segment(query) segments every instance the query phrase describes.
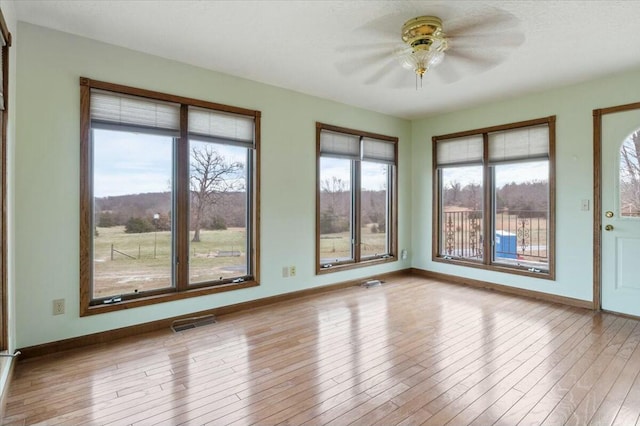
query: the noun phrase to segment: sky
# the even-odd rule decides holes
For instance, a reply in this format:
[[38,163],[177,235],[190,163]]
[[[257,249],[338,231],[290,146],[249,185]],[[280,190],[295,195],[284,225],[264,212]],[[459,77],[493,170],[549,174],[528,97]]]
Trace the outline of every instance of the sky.
[[[519,183],[548,180],[548,164],[545,160],[541,162],[522,163],[506,164],[500,165],[498,173],[496,173],[497,185],[498,188],[513,182]],[[368,190],[380,190],[385,189],[386,183],[386,174],[382,173],[383,164],[369,163],[368,167],[363,167],[362,174],[363,189]],[[331,158],[323,156],[322,163],[323,176],[335,176],[345,182],[350,181],[350,169],[346,166],[349,160]],[[447,169],[447,176],[450,180],[459,182],[463,187],[471,183],[481,184],[482,178],[481,172],[477,173],[470,173],[470,167],[452,167]],[[472,166],[476,167],[481,170],[479,166]]]
[[[171,190],[172,170],[172,137],[98,129],[94,129],[93,139],[94,145],[94,197],[99,197],[156,192],[166,192]],[[245,162],[245,149],[231,146],[215,144],[217,151],[229,161],[238,161]]]
[[[94,197],[99,197],[156,192],[165,192],[171,190],[172,168],[172,137],[97,129],[94,129]],[[500,166],[500,171],[497,175],[497,187],[513,182],[519,183],[537,180],[546,180],[548,176],[547,162],[509,164]],[[382,190],[386,188],[387,179],[384,164],[376,163],[363,163],[362,172],[362,187],[366,190]],[[323,176],[335,176],[347,183],[350,179],[349,159],[322,158]],[[229,161],[245,162],[244,149],[216,144],[216,149]],[[475,180],[469,173],[469,169],[464,167],[449,168],[447,175],[453,181],[459,181],[463,187]]]
[[[369,162],[363,162],[361,169],[361,179],[362,189],[376,191],[385,190],[387,185],[387,178],[385,170],[387,168],[386,164]],[[321,164],[322,179],[334,176],[340,179],[344,182],[350,182],[350,160],[337,158],[326,157],[322,157]]]
[[[532,162],[505,164],[499,166],[499,170],[496,174],[496,186],[499,188],[510,183],[520,183],[536,181],[547,181],[549,175],[547,161]],[[481,184],[482,177],[481,173],[470,173],[470,168],[476,168],[480,171],[480,166],[473,166],[469,167],[452,167],[447,169],[447,176],[451,182],[457,181],[463,187],[471,183]]]
[[170,189],[172,176],[172,141],[171,137],[102,130],[95,129],[94,134],[94,197],[100,197],[138,193],[159,192],[165,192]]

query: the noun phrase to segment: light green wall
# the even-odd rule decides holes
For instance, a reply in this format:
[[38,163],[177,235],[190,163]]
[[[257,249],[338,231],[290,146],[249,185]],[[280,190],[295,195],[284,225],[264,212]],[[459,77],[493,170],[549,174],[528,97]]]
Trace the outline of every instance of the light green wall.
[[[593,223],[593,109],[640,101],[637,89],[640,84],[640,72],[631,72],[589,82],[486,105],[480,107],[412,122],[413,200],[412,231],[413,239],[413,266],[419,268],[590,301],[592,300],[593,273],[593,245],[592,241]],[[543,117],[556,115],[556,166],[557,170],[556,221],[556,280],[552,281],[444,264],[431,261],[432,219],[431,199],[432,195],[432,136]],[[581,199],[589,199],[591,211],[581,211]]]
[[[234,77],[19,22],[18,74],[17,145],[15,155],[15,236],[17,347],[24,347],[136,324],[269,296],[410,267],[409,260],[321,276],[315,276],[315,121],[399,137],[399,248],[411,247],[411,169],[410,122],[392,117]],[[79,80],[81,76],[262,111],[261,216],[261,286],[252,288],[89,317],[79,318],[78,237],[79,211]],[[67,313],[59,316],[52,316],[52,299],[66,298]],[[297,276],[283,279],[280,274],[283,265],[297,265]]]
[[[257,83],[26,24],[20,22],[15,40],[18,47],[17,84],[17,117],[15,142],[10,142],[10,224],[10,263],[16,267],[10,273],[10,291],[15,290],[15,330],[12,334],[16,347],[24,347],[131,325],[278,294],[413,267],[586,300],[592,299],[592,211],[580,211],[581,199],[588,199],[593,207],[592,109],[639,101],[633,89],[640,83],[640,72],[632,72],[411,122]],[[79,86],[78,78],[82,76],[262,111],[261,287],[83,318],[78,317],[78,280]],[[557,115],[556,281],[550,281],[431,262],[431,136],[542,117]],[[314,273],[315,121],[400,137],[399,248],[410,248],[409,260],[317,277]],[[51,300],[65,297],[68,312],[60,317],[51,315]],[[283,265],[297,265],[297,277],[284,279],[279,276]]]

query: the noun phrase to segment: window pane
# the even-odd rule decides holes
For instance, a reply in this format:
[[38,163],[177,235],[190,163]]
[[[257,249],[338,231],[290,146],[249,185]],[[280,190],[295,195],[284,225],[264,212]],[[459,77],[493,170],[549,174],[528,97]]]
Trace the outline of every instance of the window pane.
[[320,157],[320,263],[323,264],[353,259],[352,244],[352,230],[351,225],[352,211],[351,178],[352,174],[351,167],[351,160],[347,159]]
[[440,220],[441,240],[440,256],[447,256],[479,260],[483,259],[483,193],[482,186],[483,176],[482,165],[474,166],[443,168],[441,172],[441,215]]
[[381,163],[369,162],[361,162],[361,169],[361,257],[378,256],[388,254],[389,250],[388,245],[388,217],[389,205],[388,194],[389,165]]
[[107,130],[93,129],[93,151],[94,225],[93,252],[94,264],[93,299],[172,287],[172,167],[173,137]]
[[497,263],[525,266],[542,270],[548,270],[548,255],[547,244],[548,238],[549,190],[548,180],[549,174],[548,161],[541,161],[507,164],[494,166],[494,175],[495,187],[494,196],[495,214],[494,227],[495,231],[494,240],[494,252],[493,261]]
[[620,193],[620,214],[624,217],[640,217],[640,129],[626,139],[622,145],[620,152],[620,183],[619,187]]
[[247,213],[248,200],[247,181],[248,149],[237,146],[190,140],[190,185],[191,189],[190,214],[189,283],[194,284],[243,277],[248,274],[247,261],[248,242],[247,233]]

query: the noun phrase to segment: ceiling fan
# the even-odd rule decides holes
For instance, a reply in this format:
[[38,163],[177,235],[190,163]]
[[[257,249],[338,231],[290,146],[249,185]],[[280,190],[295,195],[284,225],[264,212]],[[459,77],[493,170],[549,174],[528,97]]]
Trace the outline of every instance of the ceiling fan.
[[442,28],[442,23],[441,19],[435,16],[421,16],[409,20],[402,26],[402,39],[406,45],[395,50],[395,53],[404,68],[413,70],[420,79],[421,85],[424,74],[430,69],[440,64],[443,59],[448,46],[448,42]]
[[368,23],[359,29],[365,32],[368,38],[380,40],[376,42],[349,46],[338,50],[350,54],[348,59],[336,64],[338,71],[345,75],[369,71],[369,76],[364,80],[364,84],[374,84],[382,80],[390,80],[389,76],[395,76],[395,86],[407,87],[410,74],[405,71],[399,74],[401,67],[413,71],[416,87],[421,86],[425,75],[437,74],[440,80],[449,83],[456,81],[467,75],[477,74],[493,67],[504,61],[510,51],[524,42],[524,35],[518,29],[518,19],[509,13],[493,8],[479,10],[443,10],[444,15],[459,15],[459,18],[443,19],[434,15],[422,15],[406,20],[406,13],[403,20],[405,24],[400,25],[398,14],[384,16]]

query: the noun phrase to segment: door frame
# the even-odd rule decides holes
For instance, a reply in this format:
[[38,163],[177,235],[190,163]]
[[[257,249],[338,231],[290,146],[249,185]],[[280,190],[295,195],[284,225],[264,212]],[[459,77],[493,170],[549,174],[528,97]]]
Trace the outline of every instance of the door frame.
[[8,315],[8,267],[7,260],[8,256],[7,217],[8,208],[7,199],[7,137],[9,114],[9,49],[12,44],[12,37],[5,20],[1,8],[0,11],[0,32],[5,43],[0,49],[2,73],[1,83],[4,103],[1,111],[0,140],[0,172],[1,176],[0,193],[0,352],[9,349],[9,337],[8,330],[9,326]]
[[602,129],[602,118],[604,115],[640,109],[640,102],[627,104],[593,110],[593,162],[594,174],[593,219],[594,217],[593,236],[593,309],[597,311],[602,310],[602,233]]

